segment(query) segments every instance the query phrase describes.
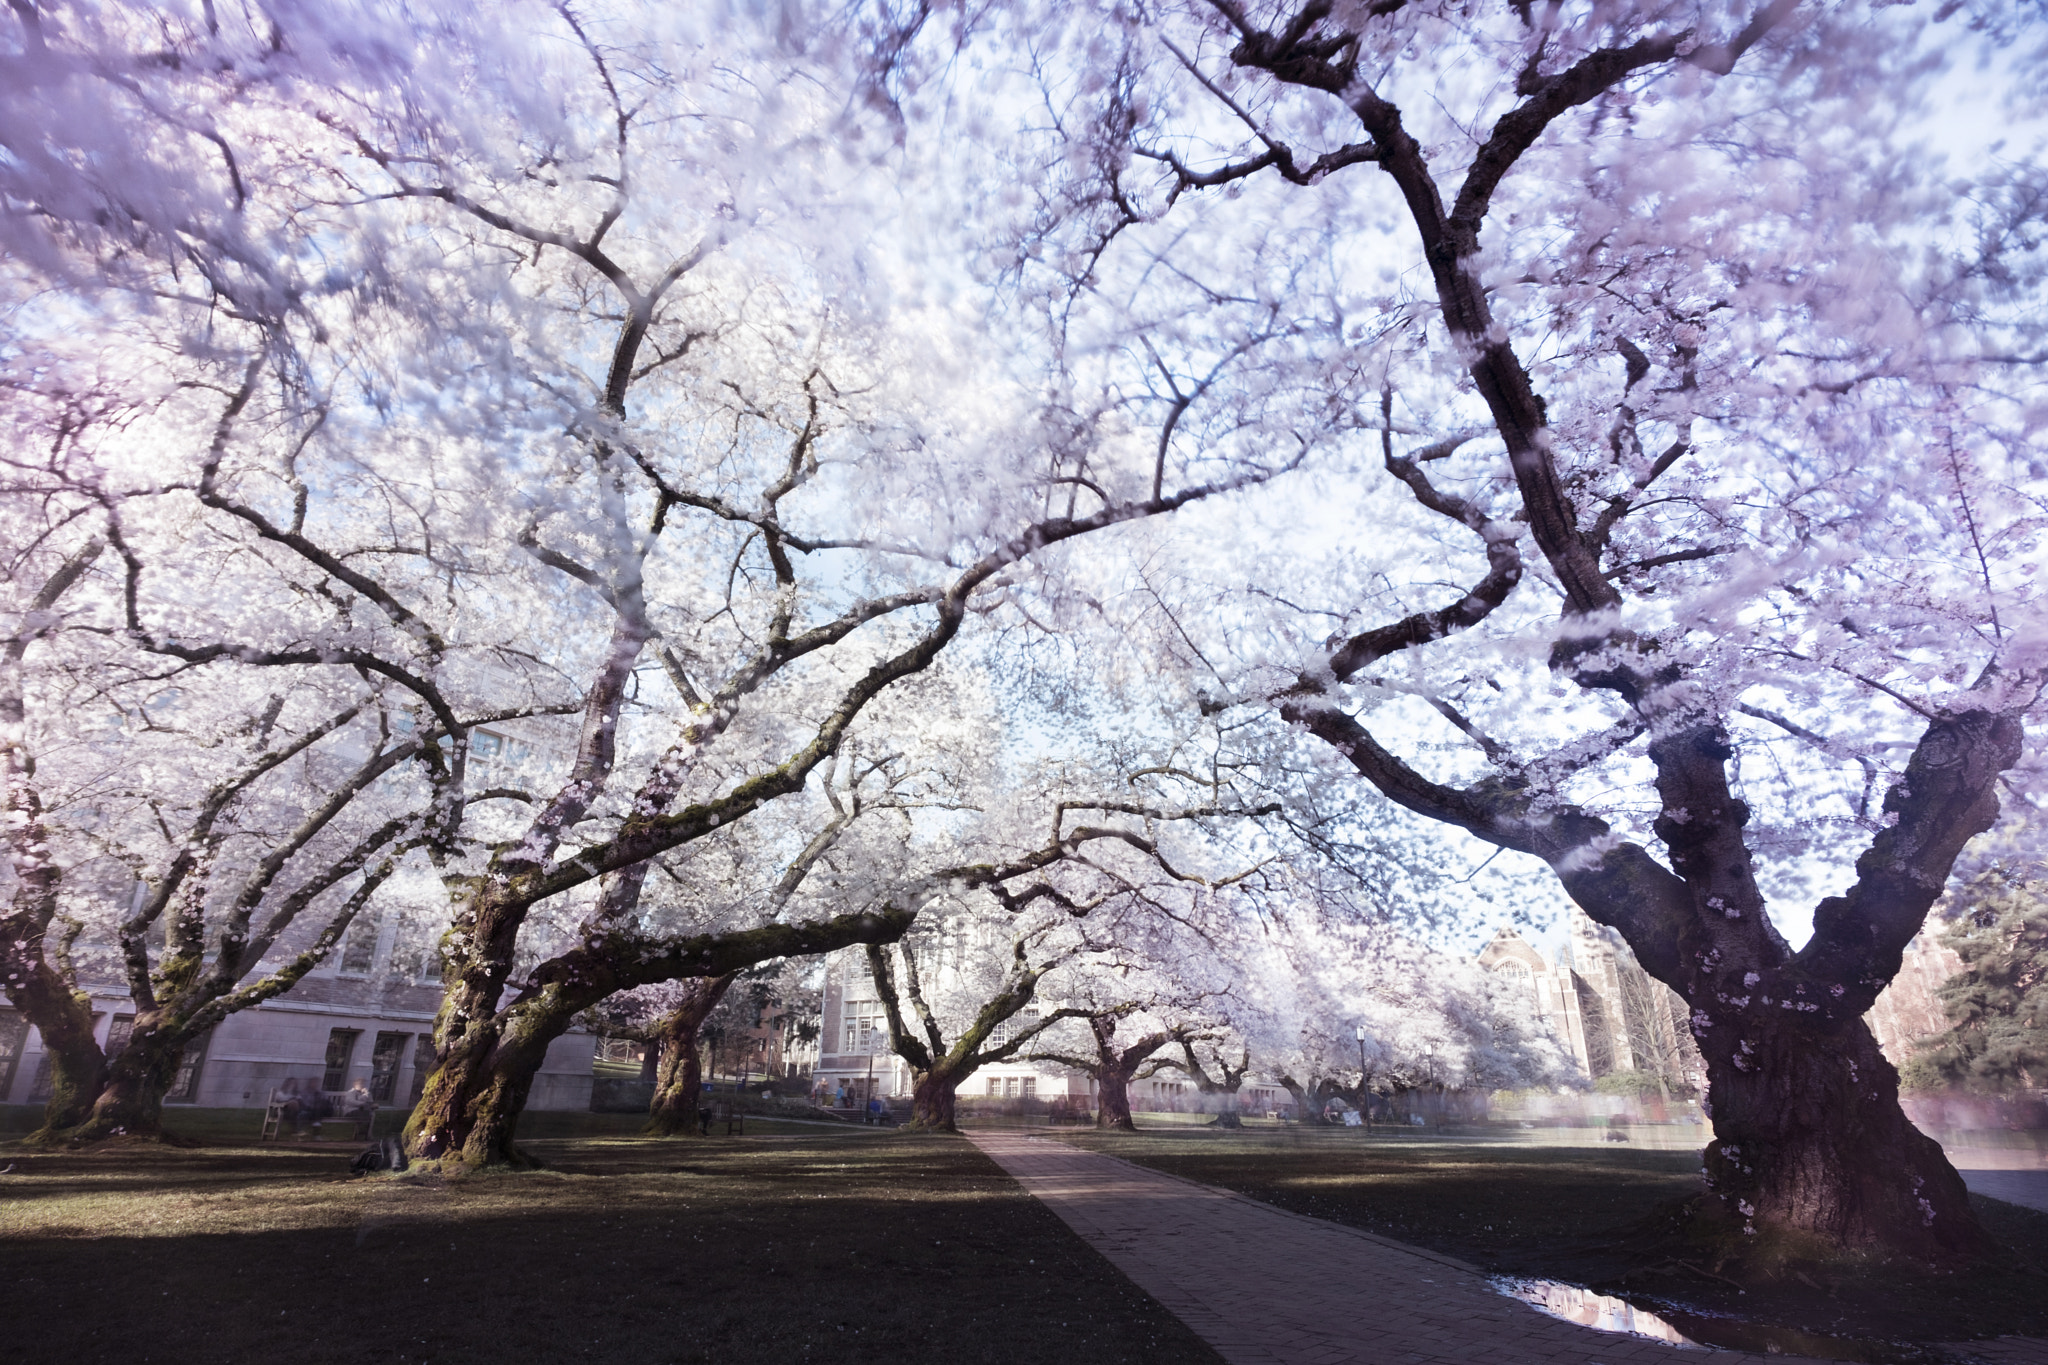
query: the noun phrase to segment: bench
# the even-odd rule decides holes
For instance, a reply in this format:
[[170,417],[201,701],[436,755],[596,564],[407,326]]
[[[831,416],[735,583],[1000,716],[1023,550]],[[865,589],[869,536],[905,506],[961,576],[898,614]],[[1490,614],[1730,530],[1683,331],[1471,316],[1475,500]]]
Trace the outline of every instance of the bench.
[[714,1123],[723,1122],[726,1126],[726,1136],[732,1136],[737,1128],[740,1134],[744,1135],[744,1113],[736,1108],[729,1100],[715,1100],[709,1107],[700,1107],[698,1113],[701,1135],[709,1137],[711,1127]]
[[[328,1113],[321,1118],[308,1120],[300,1116],[295,1124],[295,1134],[309,1128],[314,1139],[323,1139],[325,1126],[332,1124],[347,1124],[350,1128],[350,1138],[367,1142],[372,1133],[377,1107],[374,1103],[346,1115],[339,1112],[341,1092],[323,1092]],[[260,1141],[274,1141],[282,1138],[282,1125],[285,1120],[288,1101],[273,1098],[266,1105],[260,1136]]]

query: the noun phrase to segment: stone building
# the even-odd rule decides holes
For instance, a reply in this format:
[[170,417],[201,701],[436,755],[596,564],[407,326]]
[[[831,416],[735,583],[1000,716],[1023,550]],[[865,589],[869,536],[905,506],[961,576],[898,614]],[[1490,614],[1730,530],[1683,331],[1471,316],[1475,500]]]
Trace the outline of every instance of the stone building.
[[1914,937],[1905,950],[1901,968],[1865,1017],[1886,1057],[1896,1066],[1903,1066],[1914,1050],[1916,1042],[1945,1031],[1950,1025],[1938,996],[1939,988],[1951,977],[1964,970],[1961,958],[1938,940],[1948,927],[1948,922],[1936,919]]
[[1555,964],[1511,929],[1502,927],[1477,957],[1480,965],[1502,977],[1526,982],[1534,1012],[1590,1079],[1631,1071],[1655,1077],[1676,1093],[1697,1094],[1704,1085],[1704,1070],[1686,1024],[1688,1012],[1676,994],[1646,974],[1615,930],[1597,924],[1575,906],[1569,910],[1567,947]]
[[[1554,965],[1510,928],[1501,928],[1478,957],[1480,965],[1503,976],[1528,980],[1534,1011],[1592,1079],[1626,1071],[1659,1072],[1696,1090],[1704,1084],[1703,1070],[1687,1026],[1688,1012],[1679,997],[1644,972],[1616,931],[1597,924],[1574,905],[1569,912],[1567,950]],[[1908,944],[1901,969],[1865,1017],[1886,1056],[1899,1067],[1911,1056],[1916,1042],[1948,1028],[1938,994],[1940,986],[1963,968],[1959,956],[1937,941],[1947,924],[1937,920]]]

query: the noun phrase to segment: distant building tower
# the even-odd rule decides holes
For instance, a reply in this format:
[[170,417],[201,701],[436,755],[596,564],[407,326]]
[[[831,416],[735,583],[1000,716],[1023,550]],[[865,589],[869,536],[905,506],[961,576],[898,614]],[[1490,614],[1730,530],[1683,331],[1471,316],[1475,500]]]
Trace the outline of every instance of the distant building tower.
[[1947,1030],[1950,1024],[1938,995],[1939,988],[1951,977],[1964,970],[1960,956],[1939,942],[1938,936],[1947,929],[1949,923],[1936,918],[1906,946],[1900,970],[1875,1001],[1865,1017],[1887,1059],[1900,1068],[1914,1052],[1916,1042]]
[[1583,1019],[1580,994],[1569,968],[1554,968],[1540,952],[1510,928],[1501,927],[1478,957],[1479,966],[1505,979],[1527,984],[1534,1012],[1588,1076],[1594,1075]]
[[1704,1067],[1685,1022],[1689,1013],[1677,995],[1645,973],[1617,932],[1596,923],[1575,906],[1569,911],[1567,951],[1558,963],[1552,964],[1510,928],[1501,928],[1477,959],[1482,967],[1505,977],[1528,978],[1534,1011],[1592,1079],[1620,1072],[1643,1072],[1676,1096],[1689,1097],[1704,1088]]

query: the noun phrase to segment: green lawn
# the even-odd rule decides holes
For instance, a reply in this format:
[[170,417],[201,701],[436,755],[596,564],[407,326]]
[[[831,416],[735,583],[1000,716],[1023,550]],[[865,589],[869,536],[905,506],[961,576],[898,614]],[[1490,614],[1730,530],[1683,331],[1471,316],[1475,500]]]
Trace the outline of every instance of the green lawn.
[[[1980,1218],[2012,1253],[2005,1263],[1955,1275],[1930,1275],[1895,1265],[1866,1265],[1744,1282],[1741,1289],[1675,1263],[1667,1216],[1671,1206],[1698,1191],[1698,1153],[1598,1146],[1552,1147],[1310,1127],[1240,1131],[1161,1123],[1144,1114],[1135,1136],[1083,1130],[1065,1136],[1075,1143],[1195,1180],[1240,1191],[1283,1208],[1439,1250],[1494,1272],[1590,1285],[1660,1310],[1696,1339],[1757,1350],[1774,1343],[1789,1352],[1851,1347],[1832,1337],[1861,1343],[1928,1342],[2001,1335],[2048,1335],[2048,1214],[1973,1196]],[[1735,1321],[1721,1315],[1790,1330],[1761,1335]],[[1914,1359],[1880,1344],[1865,1359]]]
[[801,1361],[1214,1362],[1219,1358],[963,1140],[749,1122],[747,1138],[661,1141],[626,1135],[521,1136],[551,1169],[533,1174],[347,1179],[352,1145],[109,1148],[90,1154],[40,1154],[0,1145],[0,1246],[0,1332],[9,1362],[379,1362],[797,1362]]

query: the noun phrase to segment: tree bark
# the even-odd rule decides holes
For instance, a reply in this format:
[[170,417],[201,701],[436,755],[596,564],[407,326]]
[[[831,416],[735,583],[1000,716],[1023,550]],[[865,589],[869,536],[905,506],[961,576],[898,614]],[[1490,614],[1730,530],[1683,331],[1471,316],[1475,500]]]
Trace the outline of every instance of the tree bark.
[[913,1080],[912,1117],[906,1126],[907,1130],[958,1133],[955,1117],[957,1087],[965,1077],[950,1070],[935,1069],[916,1073]]
[[1705,1028],[1714,1138],[1705,1155],[1709,1220],[1734,1231],[1760,1260],[1808,1258],[1841,1249],[1901,1253],[1930,1263],[1984,1255],[1995,1248],[1969,1208],[1967,1189],[1938,1144],[1915,1128],[1898,1105],[1898,1076],[1861,1020],[1825,1033],[1802,1027],[1794,1010],[1777,1018],[1750,1016],[1709,1023]]
[[85,1119],[62,1136],[70,1140],[88,1141],[117,1136],[162,1138],[162,1107],[164,1097],[175,1079],[189,1040],[183,1030],[161,1027],[139,1017],[127,1043],[105,1066],[105,1082]]
[[1124,1131],[1136,1131],[1128,1094],[1129,1071],[1118,1068],[1104,1067],[1097,1076],[1098,1096],[1096,1123],[1097,1128]]
[[515,1145],[516,1128],[550,1044],[568,1030],[578,1012],[592,1003],[575,994],[548,988],[488,1021],[490,1026],[469,1029],[456,1049],[437,1064],[408,1120],[403,1137],[409,1152],[422,1159],[458,1160],[465,1166],[506,1165],[525,1168],[539,1164]]
[[464,1020],[446,997],[436,1031],[444,1049],[405,1128],[407,1152],[417,1160],[456,1159],[467,1165],[536,1165],[513,1141],[517,1122],[550,1043],[568,1029],[578,1014],[618,991],[669,980],[722,976],[772,958],[814,954],[857,943],[892,942],[907,930],[915,914],[891,907],[798,925],[775,925],[677,940],[645,941],[622,929],[592,940],[538,968],[524,994],[511,1005],[483,1019]]
[[[43,1124],[29,1139],[36,1144],[47,1144],[86,1120],[101,1092],[106,1072],[105,1058],[95,1038],[89,996],[72,988],[41,960],[40,944],[32,957],[23,955],[21,979],[14,983],[10,996],[27,1020],[38,1029],[51,1069],[51,1095],[45,1106]],[[0,921],[0,938],[9,932]]]
[[656,1088],[651,1100],[647,1134],[658,1136],[693,1136],[699,1133],[698,1111],[701,1105],[702,1072],[697,1029],[725,995],[735,976],[730,974],[693,982],[682,1005],[657,1022],[650,1036],[659,1042],[661,1053]]

